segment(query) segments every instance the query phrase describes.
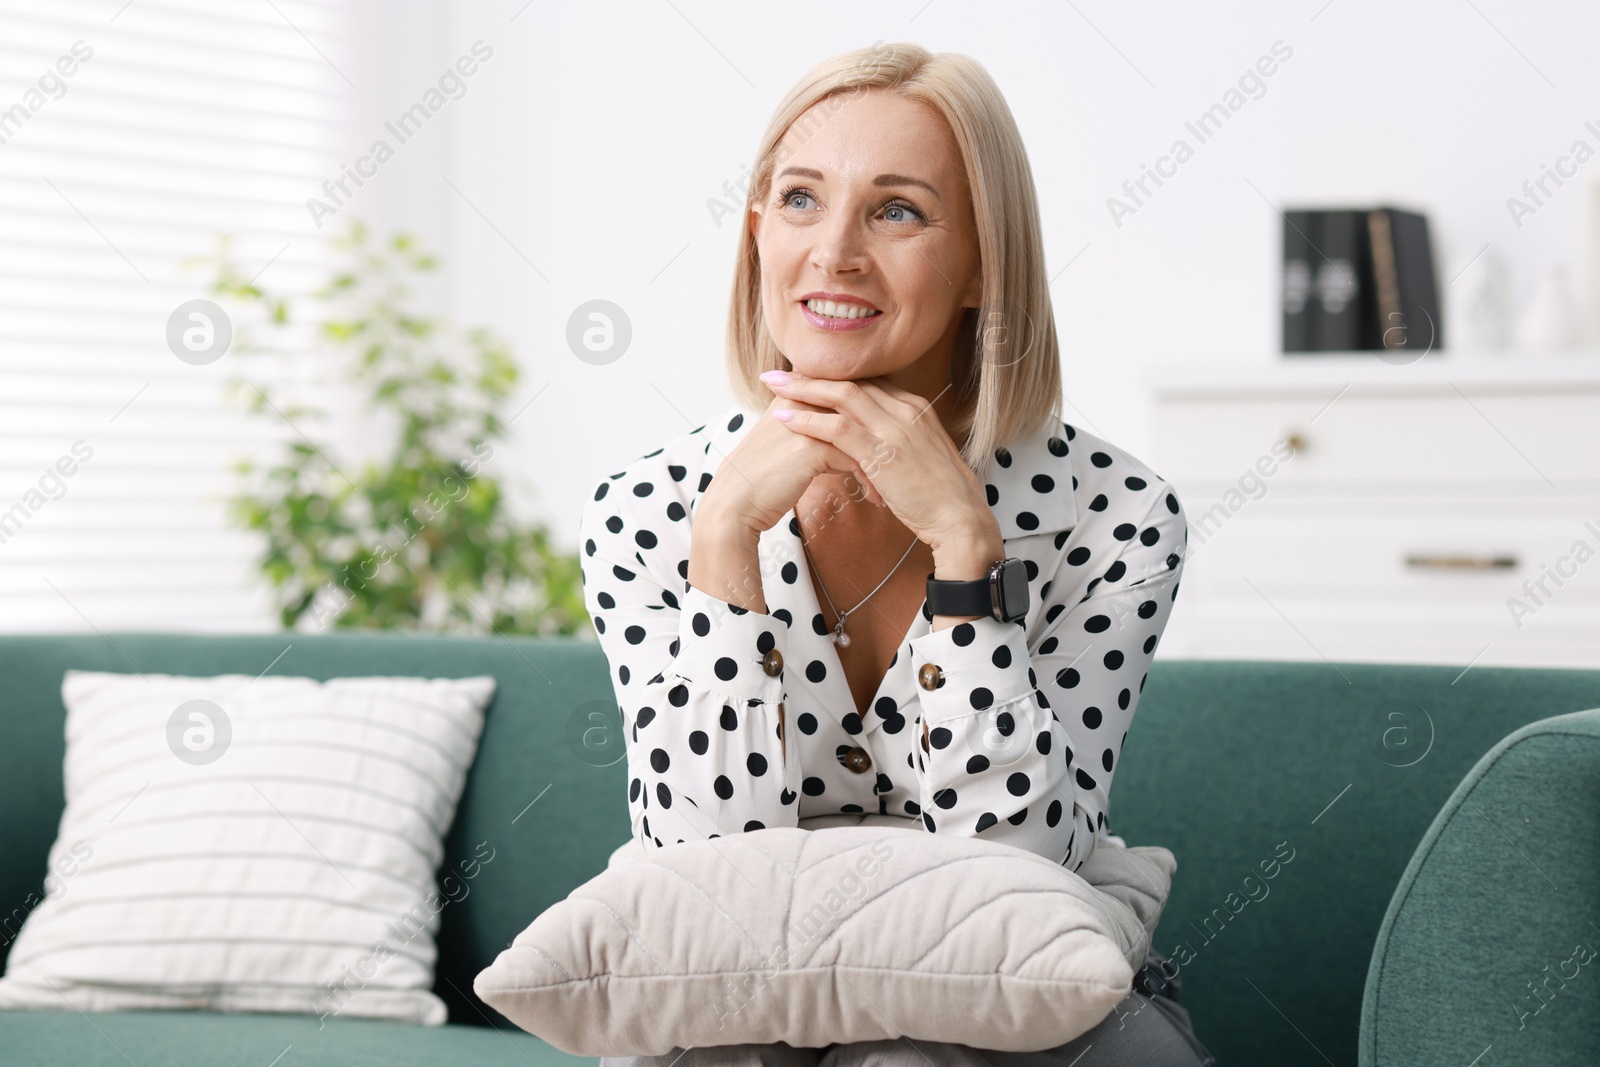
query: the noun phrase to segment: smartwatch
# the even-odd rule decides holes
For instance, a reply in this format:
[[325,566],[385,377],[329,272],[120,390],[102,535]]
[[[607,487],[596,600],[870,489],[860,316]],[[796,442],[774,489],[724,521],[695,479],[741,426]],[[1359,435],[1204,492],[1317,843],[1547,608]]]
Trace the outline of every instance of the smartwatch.
[[1008,558],[992,563],[986,578],[973,580],[941,580],[928,573],[926,584],[926,599],[931,614],[951,616],[990,616],[1005,623],[1024,619],[1029,606],[1028,583],[1025,562],[1019,558]]

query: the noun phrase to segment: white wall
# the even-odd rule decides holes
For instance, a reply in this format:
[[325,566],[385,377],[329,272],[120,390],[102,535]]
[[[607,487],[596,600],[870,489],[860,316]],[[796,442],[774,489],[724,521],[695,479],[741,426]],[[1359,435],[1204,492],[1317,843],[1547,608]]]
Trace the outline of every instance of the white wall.
[[[720,352],[736,227],[713,223],[706,203],[743,174],[771,108],[797,77],[822,58],[884,38],[976,56],[1000,83],[1023,130],[1043,202],[1047,257],[1052,274],[1079,256],[1054,283],[1072,417],[1138,452],[1151,444],[1148,363],[1263,364],[1278,358],[1277,267],[1281,221],[1273,205],[1394,203],[1430,214],[1443,283],[1490,243],[1511,263],[1518,307],[1540,266],[1557,259],[1582,272],[1584,208],[1600,178],[1596,159],[1519,230],[1504,202],[1580,137],[1600,143],[1582,124],[1600,117],[1600,73],[1587,50],[1600,36],[1600,9],[1590,4],[1343,0],[1284,3],[923,3],[762,5],[686,0],[583,4],[369,5],[366,43],[374,116],[397,113],[478,38],[496,50],[457,100],[386,168],[371,190],[388,223],[435,235],[451,263],[450,307],[463,318],[497,326],[513,339],[527,373],[522,400],[545,388],[519,420],[515,464],[539,489],[532,506],[570,540],[583,497],[599,478],[701,422],[728,402]],[[591,368],[567,351],[564,325],[576,304],[599,296],[619,303],[633,320],[633,348],[617,364]],[[1280,39],[1293,53],[1214,138],[1201,145],[1184,129]],[[1183,136],[1197,151],[1137,213],[1115,225],[1105,202]]]

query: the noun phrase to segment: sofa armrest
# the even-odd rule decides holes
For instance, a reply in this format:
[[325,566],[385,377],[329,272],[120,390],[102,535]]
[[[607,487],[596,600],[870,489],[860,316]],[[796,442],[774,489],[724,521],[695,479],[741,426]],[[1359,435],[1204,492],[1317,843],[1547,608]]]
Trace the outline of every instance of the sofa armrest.
[[1359,1060],[1362,1067],[1467,1065],[1492,1048],[1486,1063],[1537,1063],[1553,1066],[1594,1064],[1600,1023],[1600,847],[1600,712],[1599,708],[1537,720],[1510,733],[1483,756],[1453,792],[1418,845],[1391,899],[1369,965],[1361,1010]]

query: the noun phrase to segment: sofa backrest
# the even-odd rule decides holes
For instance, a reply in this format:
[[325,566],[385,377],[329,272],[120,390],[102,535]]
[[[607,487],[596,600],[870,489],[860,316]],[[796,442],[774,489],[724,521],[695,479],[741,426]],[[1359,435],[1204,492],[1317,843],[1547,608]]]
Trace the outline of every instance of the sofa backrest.
[[[1157,660],[1114,777],[1110,829],[1132,845],[1159,844],[1174,851],[1179,869],[1154,945],[1172,960],[1198,1035],[1220,1061],[1232,1064],[1354,1063],[1362,990],[1375,938],[1394,887],[1418,842],[1458,781],[1495,742],[1526,722],[1600,705],[1600,672],[1341,664]],[[67,668],[188,674],[259,673],[288,647],[271,672],[323,678],[367,674],[460,677],[490,672],[499,683],[441,868],[440,993],[456,1022],[509,1024],[471,996],[471,979],[540,912],[602,869],[611,851],[628,838],[625,759],[604,658],[594,642],[570,639],[438,638],[385,634],[202,635],[0,636],[0,903],[7,914],[39,890],[63,805],[61,676]]]

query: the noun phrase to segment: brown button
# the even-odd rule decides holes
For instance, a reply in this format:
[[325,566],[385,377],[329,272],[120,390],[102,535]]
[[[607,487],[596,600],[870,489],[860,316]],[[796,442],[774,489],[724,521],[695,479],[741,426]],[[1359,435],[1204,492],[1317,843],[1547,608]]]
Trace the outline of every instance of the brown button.
[[871,768],[871,758],[865,750],[858,746],[850,749],[840,756],[841,763],[854,773],[864,773]]
[[777,677],[781,671],[783,666],[783,656],[775,649],[770,649],[765,654],[762,661],[763,669],[768,676]]
[[919,684],[924,690],[931,691],[939,687],[943,682],[942,671],[936,664],[928,663],[922,666],[919,671]]

